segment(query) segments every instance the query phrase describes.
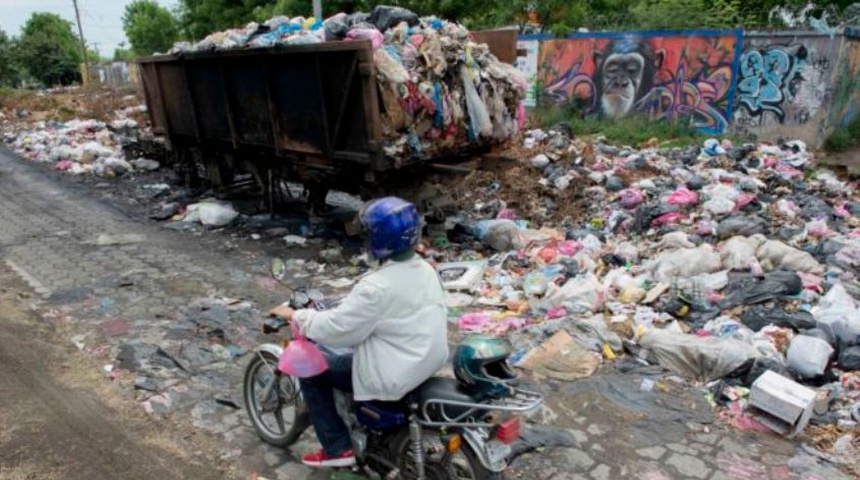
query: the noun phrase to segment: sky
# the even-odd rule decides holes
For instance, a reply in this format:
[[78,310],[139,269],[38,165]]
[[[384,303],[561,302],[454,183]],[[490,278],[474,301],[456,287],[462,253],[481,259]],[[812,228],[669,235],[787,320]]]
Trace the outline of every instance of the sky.
[[[97,49],[102,57],[113,58],[113,52],[123,42],[128,43],[122,28],[121,18],[125,8],[133,0],[77,0],[80,14],[84,37],[89,47]],[[76,35],[78,33],[73,4],[73,0],[0,0],[0,28],[11,36],[18,36],[25,22],[35,12],[50,12],[58,14],[65,19],[73,22],[73,29]],[[172,8],[176,4],[176,0],[155,0],[160,4],[168,8]]]

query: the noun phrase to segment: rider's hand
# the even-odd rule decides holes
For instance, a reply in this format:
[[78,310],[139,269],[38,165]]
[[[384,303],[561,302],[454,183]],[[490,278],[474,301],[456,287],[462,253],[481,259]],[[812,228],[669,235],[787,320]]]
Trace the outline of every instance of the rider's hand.
[[292,321],[295,310],[286,305],[280,305],[273,308],[269,311],[269,317],[278,317],[288,322]]

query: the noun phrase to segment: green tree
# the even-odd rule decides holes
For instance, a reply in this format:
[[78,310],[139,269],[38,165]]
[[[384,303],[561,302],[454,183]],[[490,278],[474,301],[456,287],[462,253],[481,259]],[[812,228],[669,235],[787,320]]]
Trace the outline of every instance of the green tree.
[[4,31],[0,30],[0,87],[18,87],[22,81],[23,75],[18,55],[19,54],[16,41],[8,36]]
[[57,14],[41,12],[36,12],[28,19],[23,28],[19,43],[19,57],[22,65],[32,77],[46,86],[50,86],[58,84],[67,85],[79,80],[80,74],[79,66],[82,60],[79,41],[73,31],[71,22],[63,19]]
[[258,9],[272,6],[273,0],[179,0],[178,9],[178,16],[181,28],[185,37],[191,40],[199,40],[211,33],[241,26],[255,18],[254,12]]
[[150,55],[157,52],[166,52],[179,38],[179,29],[177,21],[169,11],[152,0],[136,0],[127,5],[122,19],[124,31],[131,45],[131,51],[136,56]]

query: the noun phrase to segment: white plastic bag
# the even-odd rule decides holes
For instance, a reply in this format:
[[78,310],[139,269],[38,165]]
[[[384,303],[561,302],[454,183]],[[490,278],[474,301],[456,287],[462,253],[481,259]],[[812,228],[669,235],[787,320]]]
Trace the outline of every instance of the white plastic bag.
[[205,202],[207,203],[201,203],[189,205],[187,211],[184,221],[191,222],[200,222],[205,225],[212,226],[224,226],[232,222],[238,216],[238,212],[233,209],[232,206]]
[[493,126],[489,116],[488,110],[477,90],[474,83],[469,74],[466,67],[462,66],[460,72],[464,87],[467,108],[472,129],[476,137],[490,137],[493,132]]
[[707,273],[712,273],[721,269],[720,255],[715,251],[711,245],[704,244],[699,247],[690,249],[679,249],[666,251],[649,264],[649,269],[657,281],[663,283],[671,283],[675,277],[691,277]]
[[654,248],[659,250],[664,249],[694,248],[697,246],[689,240],[687,234],[682,231],[677,231],[666,234],[662,237],[660,241],[655,244]]
[[750,266],[756,259],[756,253],[759,247],[768,239],[763,235],[758,234],[749,237],[739,236],[732,237],[728,240],[722,243],[719,247],[720,254],[723,267],[730,270],[744,271],[749,270]]
[[604,297],[602,287],[598,279],[594,275],[590,274],[575,277],[570,279],[561,287],[553,288],[549,291],[547,296],[548,304],[552,306],[565,306],[570,313],[582,313],[587,312],[592,313],[598,309],[602,303]]
[[749,344],[738,340],[713,337],[704,337],[668,331],[654,330],[644,333],[639,344],[648,351],[650,360],[655,362],[681,376],[707,382],[721,378],[735,370],[749,360],[757,356],[755,349]]
[[823,374],[834,351],[833,347],[825,341],[814,337],[803,335],[798,335],[792,340],[787,353],[787,367],[803,378],[812,378],[817,377]]
[[836,283],[811,311],[818,323],[818,327],[828,332],[832,338],[851,344],[856,343],[860,334],[860,308],[857,303],[841,283]]
[[797,271],[818,274],[824,273],[825,269],[813,256],[808,253],[789,246],[782,242],[774,240],[769,240],[761,245],[757,250],[756,255],[763,268],[768,271],[774,270],[780,268],[797,272]]

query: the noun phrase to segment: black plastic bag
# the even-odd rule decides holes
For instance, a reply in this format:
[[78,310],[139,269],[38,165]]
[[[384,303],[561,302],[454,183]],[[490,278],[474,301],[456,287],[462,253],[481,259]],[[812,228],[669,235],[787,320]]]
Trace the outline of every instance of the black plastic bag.
[[787,378],[792,378],[786,366],[777,359],[769,357],[760,357],[755,359],[752,366],[746,374],[744,382],[745,386],[749,387],[763,374],[768,371],[772,371]]
[[803,287],[802,280],[796,273],[782,270],[778,270],[767,274],[760,278],[748,273],[730,273],[726,296],[719,304],[720,309],[728,309],[740,305],[751,305],[763,303],[788,295],[795,295],[801,292]]
[[792,328],[795,332],[803,330],[816,328],[817,322],[812,314],[806,311],[801,310],[791,313],[779,309],[762,306],[754,306],[747,309],[741,317],[741,322],[754,331],[759,331],[766,326],[770,324],[783,328]]
[[415,26],[419,23],[419,19],[418,15],[411,11],[404,8],[391,6],[378,5],[372,11],[370,15],[369,21],[376,26],[379,30],[383,32],[404,22],[411,26]]
[[860,346],[853,346],[842,350],[838,358],[838,364],[840,369],[849,371],[860,370]]
[[350,28],[348,21],[348,16],[342,13],[329,18],[325,21],[324,25],[325,41],[336,41],[343,40],[346,36]]
[[750,236],[756,234],[763,234],[767,233],[768,223],[760,217],[753,215],[740,215],[726,218],[719,223],[717,227],[717,235],[721,240],[735,236]]

